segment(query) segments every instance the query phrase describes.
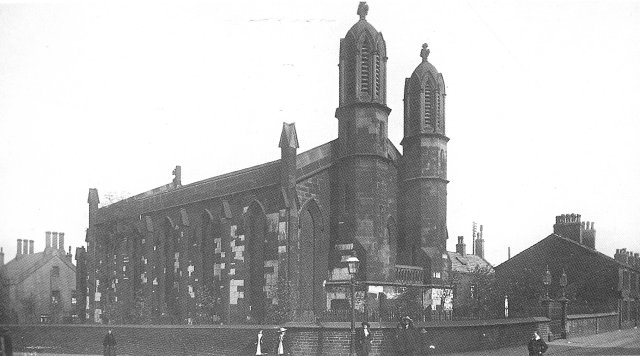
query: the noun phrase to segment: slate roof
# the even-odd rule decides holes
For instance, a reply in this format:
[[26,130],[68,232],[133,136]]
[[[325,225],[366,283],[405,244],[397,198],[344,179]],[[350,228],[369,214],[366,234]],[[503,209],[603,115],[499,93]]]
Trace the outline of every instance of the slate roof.
[[464,256],[456,252],[447,251],[448,256],[451,263],[451,268],[453,272],[468,273],[473,272],[479,268],[488,268],[493,270],[493,266],[481,257],[474,255],[468,254]]
[[[221,197],[262,187],[278,185],[280,181],[280,159],[259,165],[228,173],[177,187],[171,183],[130,197],[109,205],[100,207],[97,219],[98,224],[120,218],[133,217],[149,212],[188,204],[195,201],[199,201]],[[296,160],[297,181],[301,181],[319,172],[332,166],[338,157],[338,140],[336,139],[298,154]],[[386,146],[386,156],[393,164],[397,164],[402,155],[391,141],[387,139]],[[297,137],[295,133],[295,127],[284,125],[284,143],[281,136],[281,144],[297,145]],[[90,195],[96,192],[90,191]]]
[[508,268],[512,260],[525,258],[529,252],[542,247],[545,244],[554,241],[562,243],[566,246],[582,253],[592,255],[600,259],[599,264],[613,266],[622,266],[639,271],[636,267],[616,260],[613,258],[605,254],[573,240],[557,234],[553,233],[526,249],[522,251],[496,267],[497,268]]
[[75,272],[75,266],[65,256],[61,257],[57,251],[50,253],[40,252],[31,254],[23,255],[10,261],[0,268],[0,272],[9,279],[11,284],[18,284],[29,276],[36,272],[40,268],[53,258],[58,258],[67,265]]

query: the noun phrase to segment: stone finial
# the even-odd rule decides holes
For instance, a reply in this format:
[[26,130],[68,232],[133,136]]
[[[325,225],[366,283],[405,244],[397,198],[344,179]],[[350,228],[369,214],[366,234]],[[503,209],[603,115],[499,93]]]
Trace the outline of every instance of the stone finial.
[[359,14],[360,20],[366,20],[366,17],[368,13],[369,7],[366,2],[360,2],[357,11],[358,16]]
[[430,53],[430,50],[428,49],[428,45],[427,43],[424,43],[421,50],[420,54],[421,58],[422,56],[423,62],[426,62],[428,57]]
[[181,182],[181,166],[179,165],[177,165],[172,172],[173,176],[174,176],[173,181],[172,181],[175,187],[178,187],[182,185]]

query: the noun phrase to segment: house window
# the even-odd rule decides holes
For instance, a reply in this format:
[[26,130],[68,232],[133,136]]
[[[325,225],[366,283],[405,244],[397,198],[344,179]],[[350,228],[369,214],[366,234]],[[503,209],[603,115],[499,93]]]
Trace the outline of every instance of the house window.
[[51,275],[53,277],[59,277],[60,275],[60,270],[58,266],[54,266],[53,268],[52,266]]
[[77,301],[76,297],[72,297],[71,300],[71,302],[72,306],[76,306],[77,305]]
[[58,304],[60,301],[60,291],[56,290],[51,292],[51,303],[54,304]]
[[439,272],[433,272],[433,278],[441,278],[441,273]]
[[470,287],[470,298],[472,299],[476,299],[477,295],[476,292],[476,288],[477,288],[475,284],[472,284]]

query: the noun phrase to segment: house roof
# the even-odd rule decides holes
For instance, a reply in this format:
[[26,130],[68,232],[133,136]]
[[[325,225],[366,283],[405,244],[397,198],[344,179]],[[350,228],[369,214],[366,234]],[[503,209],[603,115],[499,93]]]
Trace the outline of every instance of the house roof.
[[525,257],[529,251],[532,251],[539,248],[546,243],[554,241],[562,243],[576,251],[580,251],[580,253],[589,254],[599,259],[601,264],[620,266],[626,267],[630,269],[639,270],[636,268],[628,264],[619,261],[598,251],[573,240],[554,233],[553,233],[535,244],[517,254],[510,259],[497,266],[496,269],[507,268],[511,263],[511,262]]
[[75,272],[75,265],[65,257],[61,257],[56,249],[51,252],[41,252],[18,256],[20,257],[15,258],[0,268],[3,275],[9,279],[11,284],[18,284],[31,275],[53,258],[58,258]]
[[493,271],[493,266],[482,258],[476,255],[467,254],[464,256],[456,252],[447,251],[448,256],[451,263],[451,268],[453,272],[470,273],[475,271],[480,268],[487,268]]

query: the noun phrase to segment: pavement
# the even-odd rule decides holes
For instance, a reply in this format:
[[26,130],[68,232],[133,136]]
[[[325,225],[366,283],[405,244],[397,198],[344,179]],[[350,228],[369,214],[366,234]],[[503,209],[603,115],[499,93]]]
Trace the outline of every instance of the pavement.
[[[544,356],[555,355],[597,355],[601,356],[618,355],[640,355],[640,329],[634,328],[593,335],[559,340],[548,343],[549,347]],[[450,355],[471,356],[511,356],[528,355],[527,346],[519,346],[517,347],[510,347],[493,350],[486,350],[474,352],[456,353]]]
[[[557,355],[567,356],[580,355],[590,355],[607,356],[614,355],[618,356],[623,355],[640,355],[640,330],[637,328],[621,330],[588,336],[572,338],[565,340],[558,340],[548,343],[549,348],[544,356]],[[449,354],[449,355],[470,356],[524,356],[528,355],[527,346],[517,346],[498,349]],[[33,355],[42,356],[101,356],[99,355],[74,355],[68,354],[30,353],[24,353],[16,352],[14,356],[29,356]]]

